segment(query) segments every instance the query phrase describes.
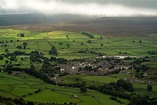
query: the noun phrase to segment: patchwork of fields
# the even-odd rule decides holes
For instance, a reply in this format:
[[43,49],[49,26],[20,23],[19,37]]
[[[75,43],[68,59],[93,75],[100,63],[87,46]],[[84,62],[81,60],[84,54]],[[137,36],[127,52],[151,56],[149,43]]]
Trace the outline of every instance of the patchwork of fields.
[[[20,72],[17,76],[11,73],[4,73],[3,69],[8,63],[17,65],[20,64],[20,68],[25,68],[29,67],[33,64],[35,66],[36,70],[40,70],[42,67],[42,63],[38,62],[32,62],[27,54],[31,53],[33,51],[38,51],[42,53],[45,57],[49,58],[53,56],[49,54],[52,46],[55,46],[57,50],[57,54],[56,58],[63,58],[68,60],[88,58],[93,58],[105,56],[127,56],[142,57],[149,56],[151,62],[146,62],[142,63],[152,68],[145,73],[152,75],[156,78],[157,68],[156,54],[150,55],[148,51],[156,52],[157,44],[157,34],[153,34],[141,36],[140,35],[136,36],[126,35],[114,37],[108,34],[104,35],[90,33],[95,37],[91,38],[85,35],[80,32],[58,31],[46,32],[36,32],[23,30],[7,29],[0,29],[0,55],[3,55],[15,52],[16,51],[25,52],[25,55],[17,55],[15,61],[10,57],[5,56],[0,61],[0,67],[1,71],[0,76],[0,96],[11,98],[18,98],[22,97],[25,101],[29,101],[39,103],[49,103],[64,104],[75,103],[78,105],[122,105],[115,101],[110,99],[110,95],[103,94],[97,91],[89,89],[86,93],[81,93],[79,88],[75,88],[62,86],[52,85],[46,83],[41,80],[29,75],[24,72]],[[68,75],[60,77],[63,83],[76,83],[76,77],[78,80],[77,82],[86,82],[87,86],[92,85],[100,86],[103,84],[108,84],[112,82],[116,82],[118,79],[132,77],[135,75],[135,70],[131,70],[132,75],[122,74],[115,74],[107,76],[102,76],[76,75]],[[146,91],[147,84],[139,84],[133,83],[134,88],[136,93],[144,95],[149,95],[152,97],[157,97],[157,84],[156,79],[152,81],[153,90],[150,92]],[[123,104],[127,105],[129,102],[129,100],[118,98]],[[23,32],[24,37],[18,36]],[[56,62],[51,62],[52,66],[56,64]],[[24,43],[28,44],[24,47]],[[19,45],[22,48],[18,48]],[[146,77],[143,81],[147,79]]]
[[[73,103],[77,103],[77,105],[84,105],[91,104],[98,105],[103,104],[108,105],[112,104],[117,105],[121,105],[116,102],[112,100],[109,98],[110,96],[92,90],[88,90],[88,92],[84,94],[85,93],[80,93],[79,89],[77,88],[62,87],[48,84],[39,79],[33,77],[28,75],[28,74],[23,73],[19,76],[9,75],[5,73],[0,73],[0,96],[7,97],[15,98],[16,97],[22,97],[24,100],[29,101],[40,103],[55,103],[62,104],[67,103],[67,104],[71,102]],[[118,99],[120,100],[126,104],[128,103],[128,101],[123,99]],[[76,97],[72,97],[73,95],[78,96]],[[41,90],[37,93],[35,92],[39,90]]]
[[[13,51],[17,50],[17,46],[21,45],[23,42],[27,42],[28,44],[26,49],[20,49],[23,51],[29,52],[33,50],[42,51],[46,56],[50,56],[48,54],[48,52],[53,44],[57,49],[59,54],[58,57],[62,57],[70,59],[79,58],[98,56],[98,55],[91,54],[89,52],[91,51],[103,53],[107,55],[116,55],[137,56],[145,56],[149,54],[147,52],[155,49],[157,44],[156,39],[157,39],[156,34],[149,35],[143,36],[145,37],[135,36],[127,36],[127,34],[125,38],[124,34],[122,37],[118,36],[116,37],[112,37],[112,35],[100,35],[94,34],[94,38],[90,38],[84,35],[79,32],[56,31],[50,32],[35,32],[22,30],[6,29],[1,29],[0,32],[0,41],[6,43],[7,45],[8,46],[4,47],[3,48],[2,43],[0,49],[1,53],[4,53],[5,49],[9,49],[9,52],[13,52]],[[77,52],[81,50],[85,50],[89,51],[88,53],[79,53]],[[18,34],[20,33],[24,33],[26,37],[19,37]],[[86,41],[90,40],[91,42],[89,43]],[[59,44],[60,41],[63,44]],[[12,40],[12,42],[9,41]],[[68,34],[68,39],[67,37]],[[101,37],[102,39],[99,38]],[[16,41],[19,40],[18,42]],[[66,45],[68,44],[69,46]]]

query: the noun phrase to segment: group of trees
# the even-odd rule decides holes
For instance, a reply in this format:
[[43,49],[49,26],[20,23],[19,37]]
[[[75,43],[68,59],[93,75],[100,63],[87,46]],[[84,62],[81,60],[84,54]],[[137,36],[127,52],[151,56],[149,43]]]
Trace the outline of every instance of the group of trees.
[[5,98],[0,96],[0,101],[2,104],[11,105],[34,105],[34,103],[29,101],[27,102],[24,101],[23,98],[14,98],[16,99],[9,98]]
[[97,52],[91,50],[85,49],[87,50],[81,50],[83,49],[80,50],[76,53],[87,53],[96,55],[101,56],[105,55],[105,53]]
[[86,32],[81,32],[82,34],[90,38],[94,38],[95,37],[91,34]]
[[116,97],[112,96],[111,98],[110,96],[110,99],[117,102],[121,104],[125,104]]
[[57,44],[62,45],[63,45],[63,42],[60,42]]
[[[89,89],[96,90],[102,93],[110,95],[116,97],[118,97],[126,99],[130,99],[130,94],[126,93],[127,92],[119,91],[114,89],[113,86],[101,85],[103,86],[97,86],[99,87],[93,86],[89,86]],[[121,87],[121,89],[122,89],[122,88]]]
[[[107,86],[107,84],[100,86],[89,86],[89,90],[90,89],[96,90],[105,94],[107,94],[112,95],[111,99],[116,101],[120,103],[123,103],[119,101],[118,101],[116,97],[118,97],[130,100],[130,101],[129,105],[155,105],[157,104],[157,100],[154,98],[150,98],[149,96],[145,96],[139,95],[134,93],[130,94],[128,92],[132,92],[134,89],[132,85],[133,84],[129,82],[121,79],[116,82],[109,83]],[[147,91],[151,91],[152,90],[152,86],[150,85],[147,86]],[[129,91],[127,92],[126,92],[124,91]]]
[[25,69],[25,72],[29,74],[29,75],[36,76],[34,77],[39,78],[45,82],[48,83],[56,85],[56,82],[51,80],[47,75],[39,71],[36,71],[33,66],[32,64],[31,68],[27,69]]
[[122,79],[118,80],[115,84],[114,82],[112,83],[111,83],[114,87],[117,91],[119,88],[122,88],[127,91],[133,91],[134,90],[133,85],[133,84],[128,81]]
[[82,85],[82,83],[77,83],[79,82],[75,83],[58,83],[59,86],[63,86],[72,87],[80,88]]
[[16,56],[25,55],[30,55],[24,51],[18,51],[16,50],[12,53],[15,54]]
[[147,61],[145,58],[137,58],[133,60],[132,64],[140,65],[141,63]]
[[62,86],[73,87],[80,88],[80,92],[84,93],[87,92],[87,87],[85,82],[80,83],[78,82],[76,83],[60,83],[57,85]]
[[130,94],[129,94],[124,91],[129,91],[129,92],[134,90],[132,83],[129,82],[121,79],[116,82],[112,82],[107,85],[108,84],[105,84],[101,86],[95,87],[97,86],[89,86],[90,89],[92,89],[96,90],[105,94],[107,94],[117,97],[125,98],[126,99],[130,99]]
[[130,53],[126,52],[119,51],[119,54],[128,54]]
[[27,45],[28,45],[27,42],[23,42],[22,45],[15,46],[17,47],[15,48],[22,49],[26,49]]
[[63,58],[58,58],[51,56],[49,60],[49,61],[58,62],[60,64],[66,64],[67,62],[67,60]]
[[[139,43],[142,43],[142,40],[139,40]],[[135,40],[131,41],[134,42],[135,42]]]
[[80,92],[84,93],[87,92],[87,87],[85,82],[84,81],[81,85],[80,90]]
[[148,51],[148,54],[152,55],[156,55],[157,53],[157,51]]
[[33,62],[37,62],[42,63],[42,59],[44,59],[44,54],[40,52],[36,51],[31,51],[30,56],[30,60]]
[[103,88],[105,88],[109,90],[114,91],[114,90],[117,91],[121,92],[128,91],[130,92],[134,90],[133,85],[133,84],[128,81],[122,79],[118,79],[120,80],[117,80],[117,82],[112,82],[107,85],[104,85]]
[[97,71],[98,69],[98,67],[86,66],[82,68],[79,68],[87,71]]
[[17,61],[16,55],[17,56],[13,51],[13,53],[9,53],[3,54],[0,55],[0,60],[3,60],[4,58],[5,57],[9,59],[11,61]]
[[131,103],[130,101],[129,105],[157,105],[157,100],[154,98],[150,98],[149,96],[145,95],[144,96],[136,94],[132,94],[130,98]]

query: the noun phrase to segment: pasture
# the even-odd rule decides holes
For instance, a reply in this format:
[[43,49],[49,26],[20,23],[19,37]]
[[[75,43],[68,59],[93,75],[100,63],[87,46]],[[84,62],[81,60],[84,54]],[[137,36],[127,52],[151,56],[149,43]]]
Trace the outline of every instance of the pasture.
[[[115,75],[103,76],[96,76],[80,75],[69,75],[61,77],[62,83],[75,83],[80,82],[80,83],[84,81],[88,86],[92,85],[97,86],[101,86],[103,84],[108,84],[112,82],[115,82],[120,79],[124,79],[127,78],[132,77],[132,75],[122,74],[113,74]],[[148,95],[152,97],[157,97],[157,83],[156,81],[152,81],[151,86],[152,84],[153,90],[148,92],[146,89],[147,89],[147,83],[133,83],[133,87],[134,87],[136,93],[143,95]],[[143,81],[147,81],[144,79],[140,80]]]
[[[113,56],[117,55],[122,56],[138,56],[136,57],[153,56],[149,54],[148,55],[148,51],[154,51],[157,46],[157,35],[155,34],[147,35],[143,36],[137,35],[138,36],[133,35],[133,36],[129,35],[115,36],[104,34],[103,35],[91,33],[95,38],[90,38],[84,35],[79,32],[59,31],[41,32],[28,31],[24,30],[6,29],[0,29],[0,53],[1,55],[9,53],[13,53],[15,51],[22,51],[28,53],[32,51],[37,51],[42,52],[45,57],[49,58],[53,55],[48,54],[53,44],[56,48],[58,53],[57,58],[64,58],[69,60],[86,58],[102,56],[102,55],[107,56]],[[100,105],[121,105],[118,103],[110,99],[111,95],[106,95],[93,90],[89,90],[85,94],[80,92],[79,88],[62,87],[54,85],[47,84],[41,80],[31,76],[23,72],[18,75],[13,75],[7,74],[2,72],[0,75],[0,96],[11,98],[22,97],[26,101],[30,101],[40,103],[55,103],[60,104],[71,103],[75,103],[78,105],[85,105],[89,104]],[[104,76],[99,76],[77,75],[71,75],[63,76],[60,78],[63,83],[73,83],[86,81],[87,85],[94,85],[99,86],[103,84],[107,84],[111,82],[115,82],[119,79],[129,77],[124,74],[114,74],[116,75]],[[42,66],[42,63],[36,62],[30,62],[30,56],[26,55],[18,55],[15,60],[11,61],[11,59],[5,56],[0,62],[0,68],[5,67],[7,59],[11,64],[20,64],[20,68],[24,68],[28,67],[32,64],[37,68],[35,69],[40,70]],[[152,82],[153,89],[151,92],[147,92],[146,89],[147,84],[134,84],[135,92],[146,95],[148,94],[153,97],[156,97],[157,90],[156,89],[157,85],[156,80]],[[155,76],[156,70],[156,55],[151,58],[151,62],[145,64],[153,68],[152,70]],[[128,104],[129,100],[119,99],[126,104]],[[23,43],[27,43],[26,48],[23,48]],[[24,33],[24,37],[19,36],[20,33]],[[22,46],[22,48],[17,48],[17,46]],[[50,63],[55,64],[55,61]],[[73,97],[74,94],[78,97]],[[146,72],[149,73],[149,71]]]
[[[43,53],[45,57],[51,58],[49,57],[53,56],[49,54],[52,44],[56,47],[58,53],[57,58],[64,58],[69,60],[74,59],[80,59],[85,58],[96,57],[101,55],[108,56],[113,56],[117,55],[122,56],[137,56],[141,57],[146,56],[150,56],[147,51],[153,51],[157,46],[157,39],[156,34],[154,34],[143,36],[134,36],[136,35],[130,36],[132,35],[120,36],[120,35],[116,37],[111,35],[105,34],[102,35],[98,34],[91,34],[95,37],[93,38],[88,38],[90,37],[84,35],[79,32],[60,31],[40,32],[29,31],[25,30],[5,29],[0,29],[0,54],[4,54],[11,53],[15,51],[22,51],[28,53],[32,51],[38,51]],[[25,55],[20,56],[19,54],[17,57],[16,55],[16,61],[13,61],[10,63],[15,64],[20,64],[21,69],[22,68],[29,67],[31,62],[29,58],[29,56]],[[4,65],[6,60],[11,60],[8,58],[4,57],[3,60],[0,60],[0,68],[3,63]],[[32,62],[38,70],[39,69],[41,68],[41,64],[36,62],[34,63]],[[24,33],[24,37],[20,37],[19,35],[20,33]],[[27,43],[27,45],[25,49],[22,47],[24,47],[23,43]],[[155,64],[151,64],[152,66],[156,66],[156,62]],[[19,45],[21,48],[17,48]],[[21,58],[25,58],[22,61]]]
[[[19,49],[17,49],[17,46],[22,45],[23,42],[27,42],[28,45],[27,45],[26,49],[21,49],[19,50],[24,51],[28,53],[34,50],[42,52],[45,56],[49,56],[48,52],[51,48],[52,45],[56,46],[58,53],[59,53],[57,57],[66,58],[66,59],[83,58],[94,57],[99,55],[90,53],[91,51],[104,54],[105,55],[115,55],[136,56],[144,56],[148,55],[147,51],[151,51],[155,49],[157,44],[156,39],[157,39],[156,35],[148,35],[143,37],[137,36],[124,36],[114,37],[111,35],[104,35],[92,34],[95,36],[92,39],[84,35],[79,32],[58,31],[46,32],[36,32],[23,30],[7,29],[0,29],[0,41],[7,45],[8,46],[3,46],[3,44],[2,43],[0,49],[1,53],[5,53],[5,49],[9,49],[8,52],[12,52]],[[19,37],[18,34],[20,33],[24,33],[26,35],[23,37]],[[86,50],[86,53],[79,53],[77,52],[81,50]],[[86,42],[90,39],[91,43]],[[141,43],[139,42],[141,39]],[[61,43],[61,44],[58,43],[62,42]],[[102,39],[99,38],[101,37]]]
[[[62,104],[67,103],[67,104],[71,102],[73,103],[77,103],[77,105],[82,105],[93,104],[94,102],[94,105],[103,105],[105,102],[106,104],[104,105],[109,105],[112,104],[116,105],[120,105],[120,104],[110,99],[110,95],[106,95],[98,92],[97,91],[89,90],[85,93],[81,93],[79,89],[79,88],[62,87],[48,84],[39,79],[36,78],[28,75],[22,72],[20,76],[11,75],[4,73],[0,73],[0,95],[4,97],[13,98],[21,97],[26,101],[30,101],[38,103],[53,103]],[[118,99],[120,100],[126,104],[130,102],[129,101],[122,99]],[[37,93],[35,92],[39,90],[39,89],[41,90]],[[73,95],[77,96],[78,97],[73,97]]]

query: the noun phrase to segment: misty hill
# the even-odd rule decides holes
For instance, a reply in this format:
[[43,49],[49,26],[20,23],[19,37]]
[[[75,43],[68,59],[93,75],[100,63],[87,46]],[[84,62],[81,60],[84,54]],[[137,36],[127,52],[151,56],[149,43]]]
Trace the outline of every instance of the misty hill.
[[70,22],[84,20],[90,19],[91,17],[79,15],[69,15],[65,14],[55,15],[50,15],[34,14],[9,14],[5,15],[0,15],[0,26],[14,25],[25,24],[33,24],[46,23],[50,23],[54,24],[62,22]]
[[128,35],[130,34],[128,33],[140,34],[153,33],[157,32],[157,21],[156,17],[102,17],[91,21],[85,22],[80,23],[87,26],[88,26],[87,29],[92,32],[93,30],[96,33],[102,34],[107,33],[114,33],[112,34],[116,33],[117,34],[124,33]]
[[93,17],[78,15],[70,15],[66,14],[58,15],[51,15],[47,16],[39,14],[15,14],[13,15],[0,15],[0,26],[7,28],[21,29],[35,31],[57,31],[55,30],[62,31],[75,31],[79,32],[82,31],[86,31],[99,34],[104,34],[121,35],[142,35],[156,33],[157,31],[157,18],[155,17],[94,17],[93,15]]

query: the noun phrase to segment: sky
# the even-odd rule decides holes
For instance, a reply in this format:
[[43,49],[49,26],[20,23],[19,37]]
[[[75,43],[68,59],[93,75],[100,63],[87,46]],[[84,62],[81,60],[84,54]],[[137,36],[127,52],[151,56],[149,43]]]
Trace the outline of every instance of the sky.
[[46,15],[61,14],[73,14],[80,15],[99,16],[117,17],[120,16],[157,16],[157,0],[0,0],[0,14],[4,14],[21,13],[41,13]]

